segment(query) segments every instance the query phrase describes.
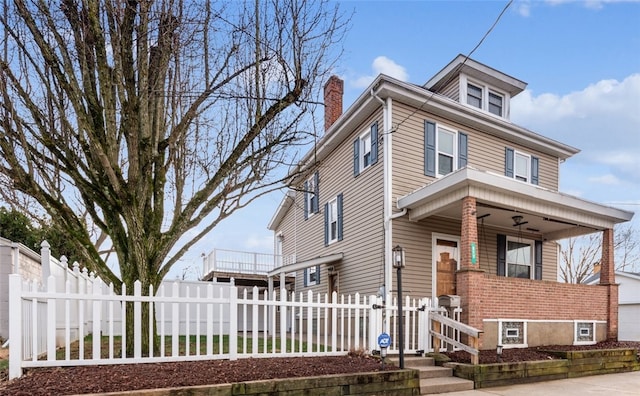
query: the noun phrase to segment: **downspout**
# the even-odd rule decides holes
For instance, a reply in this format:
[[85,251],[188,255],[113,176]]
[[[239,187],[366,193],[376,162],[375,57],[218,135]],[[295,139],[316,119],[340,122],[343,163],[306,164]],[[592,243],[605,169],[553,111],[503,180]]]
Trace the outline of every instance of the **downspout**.
[[[387,98],[386,102],[375,94],[372,88],[371,96],[382,104],[383,110],[383,127],[382,132],[377,139],[382,138],[383,146],[383,194],[384,258],[384,291],[383,300],[386,300],[386,296],[391,293],[392,285],[392,268],[391,264],[392,260],[391,254],[392,244],[392,229],[391,225],[392,213],[392,157],[391,153],[392,147],[392,134],[390,134],[392,122],[392,111],[391,113],[392,102],[392,98]],[[389,332],[389,329],[384,330]]]

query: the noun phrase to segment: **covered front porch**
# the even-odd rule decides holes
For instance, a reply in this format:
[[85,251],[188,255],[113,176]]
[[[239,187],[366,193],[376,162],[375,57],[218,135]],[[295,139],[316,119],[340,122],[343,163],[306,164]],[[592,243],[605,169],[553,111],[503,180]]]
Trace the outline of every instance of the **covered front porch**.
[[[448,287],[460,296],[463,322],[484,331],[480,348],[489,349],[501,345],[513,347],[558,344],[594,343],[606,339],[617,339],[617,320],[618,290],[614,280],[613,238],[615,225],[632,219],[633,213],[602,205],[488,172],[466,167],[444,177],[398,200],[398,208],[407,210],[411,222],[428,222],[434,219],[446,219],[459,225],[459,257],[453,268],[452,285],[437,283],[447,275],[439,272],[441,261],[434,252],[434,293],[439,294]],[[603,235],[600,284],[593,286],[559,283],[557,278],[559,251],[558,240],[598,232]],[[433,237],[432,247],[435,251],[440,240]]]

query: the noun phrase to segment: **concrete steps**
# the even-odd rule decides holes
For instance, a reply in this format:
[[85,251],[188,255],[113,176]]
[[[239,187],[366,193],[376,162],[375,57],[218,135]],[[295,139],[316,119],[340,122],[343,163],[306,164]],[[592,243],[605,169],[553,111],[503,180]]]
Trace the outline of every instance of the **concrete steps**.
[[[404,362],[405,368],[418,370],[420,374],[420,389],[421,395],[433,394],[471,390],[475,389],[473,381],[466,380],[461,378],[453,377],[451,368],[435,366],[433,358],[423,357],[405,357]],[[395,365],[399,364],[398,356],[388,357]]]

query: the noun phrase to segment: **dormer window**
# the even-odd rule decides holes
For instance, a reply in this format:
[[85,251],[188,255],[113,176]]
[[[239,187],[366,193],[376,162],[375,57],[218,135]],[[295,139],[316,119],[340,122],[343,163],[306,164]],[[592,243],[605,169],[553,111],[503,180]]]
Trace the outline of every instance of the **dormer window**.
[[466,90],[466,104],[479,109],[490,113],[500,117],[506,117],[506,111],[505,107],[507,98],[507,95],[500,92],[481,83],[468,81],[466,85],[462,85],[462,89]]

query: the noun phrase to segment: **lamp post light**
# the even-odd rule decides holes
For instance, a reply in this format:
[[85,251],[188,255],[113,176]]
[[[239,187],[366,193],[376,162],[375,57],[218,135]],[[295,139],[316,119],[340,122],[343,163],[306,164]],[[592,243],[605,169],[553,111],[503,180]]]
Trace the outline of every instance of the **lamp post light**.
[[392,255],[393,267],[397,269],[397,285],[398,307],[398,333],[399,361],[400,369],[404,369],[404,347],[403,314],[402,287],[401,270],[405,265],[405,259],[404,250],[400,245],[396,245],[392,251]]

